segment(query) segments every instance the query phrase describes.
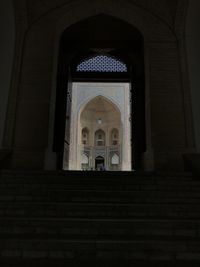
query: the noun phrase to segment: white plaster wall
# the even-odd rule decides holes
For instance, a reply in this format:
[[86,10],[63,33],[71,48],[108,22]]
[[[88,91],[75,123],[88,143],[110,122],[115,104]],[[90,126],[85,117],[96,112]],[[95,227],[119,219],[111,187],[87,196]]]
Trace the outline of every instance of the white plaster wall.
[[12,69],[14,53],[15,41],[15,23],[13,6],[11,0],[0,0],[0,37],[1,35],[0,42],[0,148],[2,147],[3,135],[4,130],[6,113],[7,107],[8,97],[10,86]]
[[192,101],[193,112],[194,126],[195,133],[196,147],[197,151],[200,152],[200,1],[198,0],[190,0],[189,3],[187,20],[186,29],[186,39],[188,59],[189,74],[190,80],[191,91]]

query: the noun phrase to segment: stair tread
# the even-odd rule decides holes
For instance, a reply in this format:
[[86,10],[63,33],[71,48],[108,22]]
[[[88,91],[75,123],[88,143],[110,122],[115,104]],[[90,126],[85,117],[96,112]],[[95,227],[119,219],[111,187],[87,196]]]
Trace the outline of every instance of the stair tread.
[[[125,223],[125,222],[129,223],[138,222],[142,223],[157,222],[178,222],[182,224],[187,222],[199,224],[200,222],[200,218],[185,218],[187,219],[179,218],[181,219],[173,218],[166,218],[162,219],[158,218],[132,218],[126,219],[128,218],[120,218],[116,220],[116,218],[112,219],[113,218],[72,218],[74,217],[68,218],[64,218],[46,217],[42,218],[34,217],[29,217],[28,219],[29,223],[35,221],[40,221],[45,222],[45,221],[50,223],[54,221],[61,222],[67,222],[65,221],[71,222],[75,222],[79,221],[84,222],[113,222],[117,223],[121,222]],[[8,217],[3,216],[5,217],[1,218],[0,224],[5,221],[12,220],[13,223],[14,219],[16,221],[20,221],[27,220],[27,217],[12,217],[6,216]]]
[[172,259],[188,257],[188,259],[200,259],[200,179],[188,173],[148,173],[126,172],[96,172],[94,177],[94,172],[84,172],[18,171],[0,171],[0,258],[9,261],[10,256],[18,260],[33,259],[51,258],[55,257],[65,259],[69,259],[73,257],[77,259],[109,259],[129,259],[133,260],[139,257],[143,259]]

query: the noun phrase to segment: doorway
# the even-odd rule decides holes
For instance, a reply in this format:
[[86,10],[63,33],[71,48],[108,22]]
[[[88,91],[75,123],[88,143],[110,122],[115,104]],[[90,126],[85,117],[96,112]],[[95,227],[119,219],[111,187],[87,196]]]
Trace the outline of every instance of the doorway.
[[[142,156],[146,149],[145,122],[145,108],[144,53],[143,38],[141,34],[136,28],[121,20],[104,14],[101,14],[81,21],[71,26],[64,31],[60,43],[60,49],[58,63],[57,89],[54,140],[54,150],[57,155],[57,169],[63,169],[64,142],[66,151],[65,160],[69,163],[69,157],[71,141],[71,135],[65,132],[66,127],[70,131],[70,125],[72,98],[72,87],[75,82],[81,82],[85,83],[90,82],[126,82],[130,84],[130,110],[131,114],[129,119],[133,122],[131,125],[131,137],[132,147],[131,151],[132,169],[143,169]],[[87,71],[84,68],[84,64],[92,58],[96,58],[100,62],[106,58],[117,60],[126,66],[125,71],[120,72],[103,70]],[[77,68],[78,66],[83,68]]]
[[99,156],[95,158],[95,170],[99,171],[104,169],[105,165],[105,161],[103,157]]

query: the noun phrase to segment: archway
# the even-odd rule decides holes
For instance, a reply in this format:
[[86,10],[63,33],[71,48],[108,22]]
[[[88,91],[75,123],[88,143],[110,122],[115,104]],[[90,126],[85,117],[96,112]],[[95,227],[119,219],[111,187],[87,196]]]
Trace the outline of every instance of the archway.
[[[71,119],[71,126],[70,133],[71,137],[69,159],[69,167],[66,159],[67,147],[65,144],[64,155],[63,168],[71,170],[79,170],[83,169],[92,170],[96,169],[96,158],[100,156],[104,158],[104,165],[107,170],[131,170],[131,153],[130,130],[131,126],[129,118],[130,117],[129,98],[129,87],[124,87],[120,86],[116,83],[111,83],[109,89],[107,83],[103,83],[100,85],[95,83],[84,85],[82,83],[78,83],[74,88],[72,97],[76,96],[77,97],[76,101],[72,101],[72,105],[71,110],[72,114]],[[118,94],[120,93],[122,97],[118,99],[115,95],[116,104],[108,98],[114,94],[120,95]],[[114,154],[119,155],[119,162],[112,164],[112,158]],[[96,92],[104,94],[107,92],[107,96],[99,95],[95,96]],[[85,103],[88,95],[91,95],[91,99]],[[88,160],[86,165],[85,155],[87,156]]]
[[[101,14],[90,18],[75,24],[65,30],[61,37],[58,70],[56,106],[54,145],[54,150],[59,155],[58,160],[58,168],[62,168],[63,148],[64,139],[69,152],[70,148],[70,133],[65,140],[65,121],[70,126],[72,86],[72,82],[120,82],[127,82],[131,84],[130,92],[131,92],[131,104],[131,118],[134,118],[134,127],[132,126],[132,143],[134,139],[134,145],[132,151],[132,166],[136,169],[142,169],[142,155],[146,149],[145,122],[145,98],[144,75],[144,60],[143,37],[137,29],[125,22],[113,17]],[[97,54],[105,54],[119,59],[126,63],[127,67],[127,73],[85,73],[84,75],[76,71],[77,65],[83,60]]]

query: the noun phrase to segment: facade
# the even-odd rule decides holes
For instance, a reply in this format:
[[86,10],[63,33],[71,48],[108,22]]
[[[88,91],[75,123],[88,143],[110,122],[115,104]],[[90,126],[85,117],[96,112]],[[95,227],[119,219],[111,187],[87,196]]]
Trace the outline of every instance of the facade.
[[[71,126],[71,130],[70,134],[71,142],[69,157],[69,170],[93,170],[105,167],[106,170],[131,170],[131,165],[130,120],[130,87],[128,83],[74,83],[72,89]],[[64,160],[64,169],[66,169],[67,164]]]

